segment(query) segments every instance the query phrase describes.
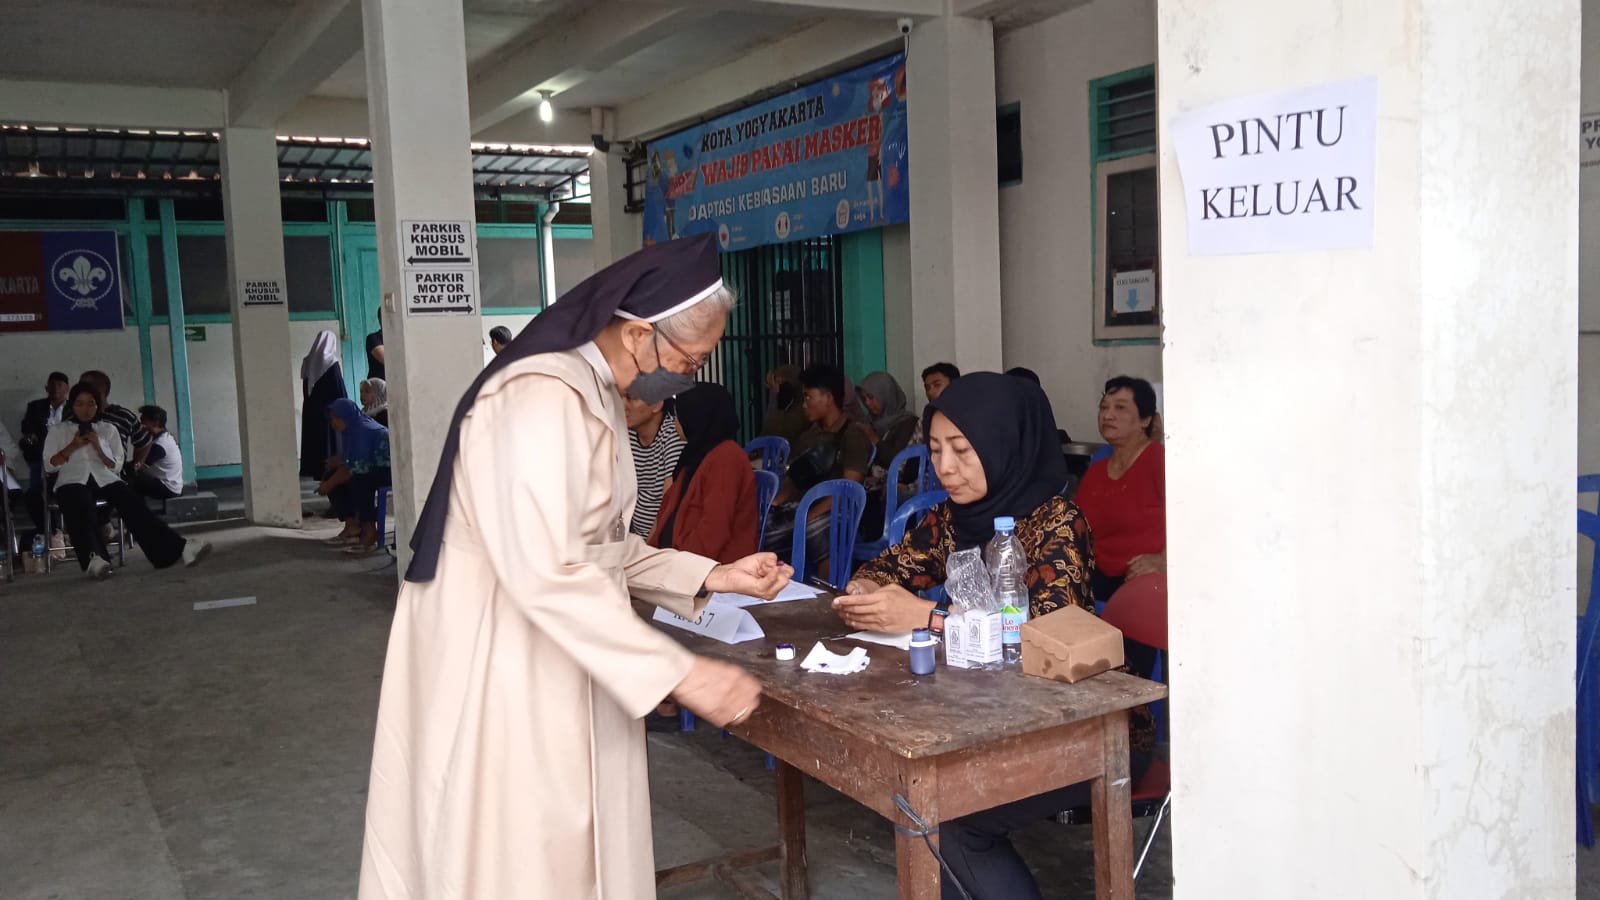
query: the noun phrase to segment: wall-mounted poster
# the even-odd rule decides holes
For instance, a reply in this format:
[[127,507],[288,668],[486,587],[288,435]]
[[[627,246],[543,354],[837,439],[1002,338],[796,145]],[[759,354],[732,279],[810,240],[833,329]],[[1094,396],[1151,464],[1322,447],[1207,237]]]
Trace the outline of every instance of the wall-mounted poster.
[[909,222],[905,57],[897,54],[657,140],[648,145],[643,239],[647,245],[691,234],[715,232],[724,251]]
[[115,231],[0,231],[0,332],[27,331],[64,331],[122,329],[124,322],[119,250]]

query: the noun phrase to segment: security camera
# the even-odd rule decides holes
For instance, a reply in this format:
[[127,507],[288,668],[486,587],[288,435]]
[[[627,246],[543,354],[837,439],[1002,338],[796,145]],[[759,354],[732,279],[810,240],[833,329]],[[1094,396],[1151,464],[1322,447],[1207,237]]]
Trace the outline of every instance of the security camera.
[[908,17],[906,18],[899,18],[897,21],[899,33],[903,36],[909,36],[913,30],[914,24],[914,20]]

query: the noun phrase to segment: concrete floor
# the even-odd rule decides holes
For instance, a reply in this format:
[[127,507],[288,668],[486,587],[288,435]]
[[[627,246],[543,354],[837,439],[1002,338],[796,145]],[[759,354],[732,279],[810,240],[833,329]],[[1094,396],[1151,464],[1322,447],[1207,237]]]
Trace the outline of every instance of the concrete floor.
[[[335,527],[319,520],[301,532],[221,524],[202,529],[217,551],[200,569],[156,572],[138,557],[106,584],[89,583],[72,568],[0,585],[0,857],[0,896],[13,900],[204,898],[349,898],[355,893],[373,723],[396,578],[382,557],[348,559],[320,543]],[[664,867],[774,841],[773,784],[759,751],[704,726],[694,732],[652,731],[650,741],[657,864]],[[813,782],[808,787],[812,896],[818,900],[873,900],[895,897],[892,831],[882,818]],[[1018,835],[1018,848],[1037,870],[1045,898],[1092,898],[1090,829],[1043,822]],[[1138,896],[1170,898],[1169,847],[1161,838]],[[1600,865],[1594,852],[1579,851],[1580,898],[1600,900]],[[661,892],[669,900],[737,898],[733,891],[709,881]],[[195,601],[254,596],[257,604],[196,612]],[[775,885],[776,863],[756,874]]]

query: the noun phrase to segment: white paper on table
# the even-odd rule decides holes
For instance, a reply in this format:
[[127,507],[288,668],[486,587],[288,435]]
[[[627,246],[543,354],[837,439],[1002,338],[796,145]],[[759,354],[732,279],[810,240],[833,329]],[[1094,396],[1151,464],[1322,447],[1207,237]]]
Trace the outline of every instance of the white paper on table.
[[903,650],[909,651],[912,635],[911,631],[898,632],[858,631],[845,636],[846,638],[893,647]]
[[866,649],[859,647],[854,648],[849,654],[842,656],[832,653],[821,642],[817,642],[801,664],[801,668],[807,671],[829,674],[854,674],[865,669],[870,662]]
[[762,604],[814,598],[821,594],[819,590],[808,585],[791,580],[770,602],[760,598],[736,593],[714,593],[711,597],[712,601],[739,608]]
[[729,644],[739,643],[764,637],[764,631],[749,613],[742,608],[720,601],[714,596],[707,604],[697,619],[690,620],[658,607],[652,617],[654,621],[666,624]]

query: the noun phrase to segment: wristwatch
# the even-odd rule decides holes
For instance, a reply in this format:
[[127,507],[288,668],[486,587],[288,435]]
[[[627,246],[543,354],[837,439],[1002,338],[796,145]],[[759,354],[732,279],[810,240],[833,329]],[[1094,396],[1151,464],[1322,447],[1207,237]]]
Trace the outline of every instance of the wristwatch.
[[950,601],[947,595],[946,597],[936,602],[930,613],[928,627],[931,634],[935,636],[942,636],[945,629],[945,621],[949,613]]

